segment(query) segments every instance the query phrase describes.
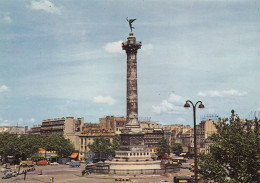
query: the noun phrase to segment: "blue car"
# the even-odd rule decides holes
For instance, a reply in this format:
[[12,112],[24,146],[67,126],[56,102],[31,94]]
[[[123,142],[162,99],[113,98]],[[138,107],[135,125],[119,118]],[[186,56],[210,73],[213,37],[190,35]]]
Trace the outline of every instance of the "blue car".
[[70,163],[69,166],[72,167],[80,167],[80,161],[74,161]]

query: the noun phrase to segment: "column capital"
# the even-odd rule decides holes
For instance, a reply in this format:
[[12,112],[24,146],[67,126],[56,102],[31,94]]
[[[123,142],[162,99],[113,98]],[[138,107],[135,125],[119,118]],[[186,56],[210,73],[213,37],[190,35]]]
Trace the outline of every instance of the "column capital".
[[134,35],[130,33],[128,39],[127,37],[128,41],[127,42],[123,42],[122,45],[122,49],[127,51],[125,52],[128,54],[134,53],[135,54],[136,54],[138,49],[141,49],[142,43],[135,40],[137,39],[133,36]]

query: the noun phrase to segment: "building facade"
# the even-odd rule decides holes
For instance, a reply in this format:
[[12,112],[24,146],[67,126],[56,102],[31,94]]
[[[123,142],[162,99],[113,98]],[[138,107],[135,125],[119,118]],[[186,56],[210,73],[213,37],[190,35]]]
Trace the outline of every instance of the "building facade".
[[206,120],[208,121],[201,121],[201,123],[195,127],[197,127],[197,142],[198,152],[201,153],[208,153],[209,151],[209,146],[211,141],[208,138],[213,134],[217,132],[217,130],[214,123],[216,123],[215,122],[211,120]]
[[28,132],[28,126],[0,126],[0,133],[9,132],[7,133],[20,134],[27,134]]
[[40,135],[41,133],[41,125],[32,125],[34,126],[30,128],[29,133],[31,134]]
[[98,119],[100,120],[100,128],[108,130],[112,130],[113,131],[117,134],[121,134],[121,130],[125,128],[126,122],[127,122],[125,117],[106,116],[106,117]]
[[155,153],[157,150],[159,146],[160,141],[161,141],[164,136],[164,132],[162,128],[153,129],[151,128],[149,129],[147,128],[143,131],[145,132],[144,139],[144,143],[146,147],[147,150],[151,153]]
[[84,118],[78,118],[74,119],[74,117],[65,117],[61,118],[55,118],[53,119],[43,120],[40,131],[40,134],[44,136],[49,136],[53,134],[56,134],[64,136],[64,138],[69,139],[70,139],[73,144],[74,144],[75,150],[79,151],[79,136],[84,124]]
[[94,140],[99,137],[109,138],[111,143],[112,143],[113,139],[115,135],[115,132],[113,130],[109,130],[96,128],[86,128],[80,133],[79,138],[79,147],[80,159],[84,159],[85,155],[85,154],[90,152],[89,145],[92,144],[93,144]]

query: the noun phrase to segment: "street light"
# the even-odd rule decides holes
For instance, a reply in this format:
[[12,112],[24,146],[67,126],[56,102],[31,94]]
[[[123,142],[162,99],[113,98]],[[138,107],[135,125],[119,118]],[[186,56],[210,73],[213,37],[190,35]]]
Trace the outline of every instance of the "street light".
[[193,108],[194,127],[194,157],[195,155],[194,163],[194,167],[195,179],[195,183],[199,182],[198,181],[198,172],[197,157],[197,147],[196,132],[196,108],[197,104],[199,104],[198,108],[201,109],[205,108],[201,101],[197,101],[195,105],[189,100],[187,100],[184,106],[185,108],[189,108],[191,103],[192,106]]

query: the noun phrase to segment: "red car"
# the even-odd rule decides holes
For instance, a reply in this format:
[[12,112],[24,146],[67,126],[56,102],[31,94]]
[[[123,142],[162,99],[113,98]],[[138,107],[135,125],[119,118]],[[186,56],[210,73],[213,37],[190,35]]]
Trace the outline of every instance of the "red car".
[[37,162],[38,167],[39,166],[43,165],[47,165],[48,163],[48,161],[46,160],[41,160]]

